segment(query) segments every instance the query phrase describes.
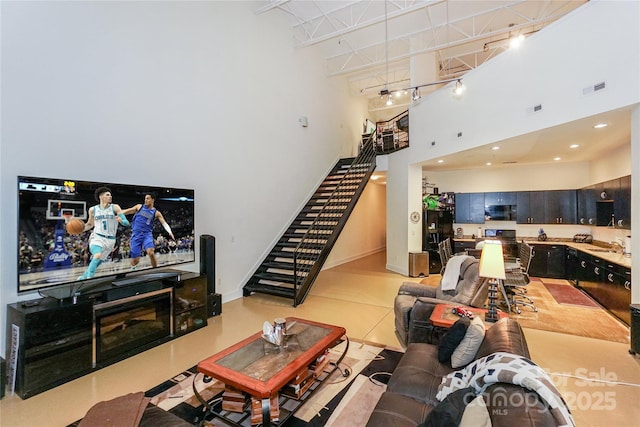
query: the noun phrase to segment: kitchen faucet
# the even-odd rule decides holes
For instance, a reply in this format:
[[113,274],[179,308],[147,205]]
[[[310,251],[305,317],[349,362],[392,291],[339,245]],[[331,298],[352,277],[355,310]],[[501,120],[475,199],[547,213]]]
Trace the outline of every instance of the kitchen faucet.
[[623,253],[624,251],[624,243],[617,240],[614,240],[609,242],[610,246],[610,250],[615,253]]

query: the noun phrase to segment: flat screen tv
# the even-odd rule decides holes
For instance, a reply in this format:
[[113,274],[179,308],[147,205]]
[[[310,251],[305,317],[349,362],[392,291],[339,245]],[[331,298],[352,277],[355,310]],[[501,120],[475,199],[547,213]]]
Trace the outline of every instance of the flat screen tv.
[[[123,278],[129,274],[150,270],[157,272],[172,266],[195,261],[194,242],[194,189],[189,189],[83,181],[70,178],[50,178],[18,176],[18,236],[17,249],[18,293],[48,290],[53,292],[55,286],[77,295],[95,284]],[[94,271],[90,270],[93,255],[89,243],[92,233],[101,235],[105,246]],[[142,236],[151,233],[152,243],[138,244],[146,249],[136,253],[131,252],[133,228]],[[79,219],[88,224],[92,215],[94,227],[73,234],[72,220]],[[155,267],[151,262],[153,257],[147,253],[150,245],[153,249]],[[96,191],[100,188],[104,197],[96,200]],[[105,194],[103,186],[110,191],[110,198]],[[140,216],[134,227],[134,215]],[[146,211],[152,204],[156,211]],[[132,265],[137,257],[137,265],[132,269]],[[122,216],[116,214],[119,206]],[[93,239],[91,243],[101,243]]]

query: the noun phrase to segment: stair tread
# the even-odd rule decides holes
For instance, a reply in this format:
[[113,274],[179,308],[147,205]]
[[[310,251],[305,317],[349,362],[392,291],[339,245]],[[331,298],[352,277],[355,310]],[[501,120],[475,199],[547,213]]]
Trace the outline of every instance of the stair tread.
[[[247,296],[255,292],[282,296],[294,299],[294,306],[302,302],[308,293],[311,284],[320,270],[318,261],[324,262],[340,231],[344,227],[347,217],[354,207],[354,197],[359,197],[366,183],[365,179],[372,172],[375,162],[364,158],[375,159],[375,152],[372,144],[363,149],[357,159],[341,159],[318,187],[263,261],[243,287],[243,294]],[[297,263],[296,275],[299,280],[296,287],[294,272],[294,256]]]

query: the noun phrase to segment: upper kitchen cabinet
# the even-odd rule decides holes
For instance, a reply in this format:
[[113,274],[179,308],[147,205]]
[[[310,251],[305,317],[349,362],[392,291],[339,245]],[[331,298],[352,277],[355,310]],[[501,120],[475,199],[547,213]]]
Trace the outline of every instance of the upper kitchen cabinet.
[[555,190],[544,192],[545,196],[545,223],[550,224],[576,224],[577,208],[577,201],[576,190]]
[[462,223],[481,224],[485,222],[484,213],[484,208],[485,202],[484,197],[484,193],[455,193],[455,223]]
[[578,190],[577,193],[578,198],[577,202],[578,210],[577,223],[583,225],[596,225],[596,202],[598,193],[595,185]]
[[493,206],[516,205],[516,192],[484,192],[484,202],[485,206]]
[[614,202],[614,213],[616,221],[616,227],[627,229],[631,229],[631,176],[628,175],[619,179],[619,187],[618,191],[615,195]]
[[544,191],[524,191],[522,192],[517,192],[517,210],[516,219],[517,223],[526,224],[545,224],[545,215],[544,210],[545,202]]

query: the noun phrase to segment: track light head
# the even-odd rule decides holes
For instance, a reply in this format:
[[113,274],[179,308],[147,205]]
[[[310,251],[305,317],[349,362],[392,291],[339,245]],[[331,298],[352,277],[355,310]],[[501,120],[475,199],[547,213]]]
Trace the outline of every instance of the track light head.
[[418,86],[413,89],[412,96],[412,100],[414,101],[418,101],[421,97]]

